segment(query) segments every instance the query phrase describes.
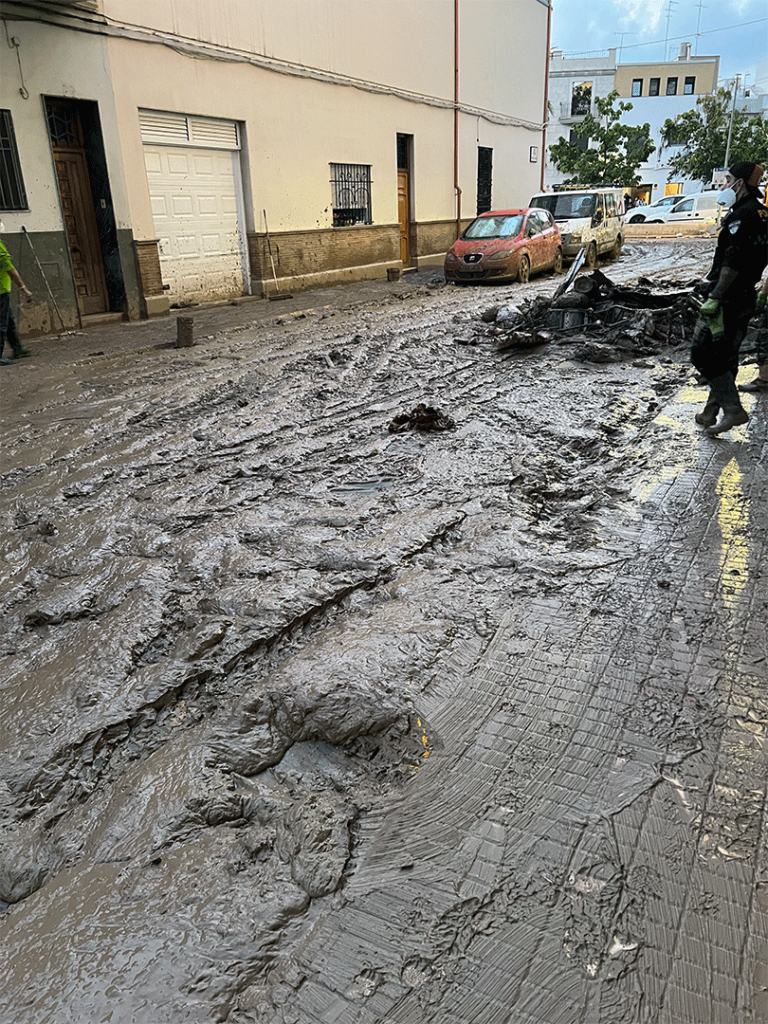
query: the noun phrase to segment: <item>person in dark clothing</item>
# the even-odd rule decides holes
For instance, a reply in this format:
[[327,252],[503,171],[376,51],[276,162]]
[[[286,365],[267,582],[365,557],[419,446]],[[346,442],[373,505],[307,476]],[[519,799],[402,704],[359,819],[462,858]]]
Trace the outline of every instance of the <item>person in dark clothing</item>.
[[[760,201],[761,195],[758,188],[763,172],[759,165],[744,160],[733,164],[727,173],[718,201],[728,211],[721,224],[711,270],[696,290],[705,297],[694,332],[691,361],[710,385],[710,395],[704,408],[694,419],[712,435],[717,435],[748,421],[748,415],[742,406],[736,383],[739,361],[739,349],[755,307],[755,287],[768,261],[768,210]],[[720,409],[724,414],[718,423],[717,418]]]

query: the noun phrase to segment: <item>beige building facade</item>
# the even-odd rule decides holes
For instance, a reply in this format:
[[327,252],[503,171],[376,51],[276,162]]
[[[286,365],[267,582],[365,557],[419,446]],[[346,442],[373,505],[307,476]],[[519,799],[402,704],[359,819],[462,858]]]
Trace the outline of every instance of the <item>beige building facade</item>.
[[13,256],[29,262],[34,248],[46,279],[36,282],[37,301],[21,322],[28,332],[92,322],[96,317],[158,315],[169,309],[281,288],[292,291],[353,277],[384,276],[387,268],[438,263],[462,226],[481,209],[525,205],[541,185],[550,5],[548,0],[389,0],[384,5],[351,0],[89,0],[66,3],[26,3],[2,0],[0,12],[13,47],[4,53],[0,105],[11,158],[3,169],[4,238]]

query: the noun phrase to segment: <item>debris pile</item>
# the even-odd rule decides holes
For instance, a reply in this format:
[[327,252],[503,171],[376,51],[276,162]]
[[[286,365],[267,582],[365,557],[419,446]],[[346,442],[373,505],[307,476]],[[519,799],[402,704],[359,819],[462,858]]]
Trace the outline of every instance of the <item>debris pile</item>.
[[481,319],[492,325],[488,331],[497,351],[551,344],[573,346],[573,358],[591,362],[609,362],[660,353],[671,348],[690,345],[697,316],[697,304],[693,296],[694,283],[656,282],[641,277],[636,287],[631,288],[615,285],[600,269],[577,278],[575,272],[580,267],[577,260],[551,299],[539,297],[524,301],[519,307],[497,307],[484,313]]
[[401,413],[396,415],[389,424],[388,429],[390,433],[397,433],[412,429],[422,431],[441,431],[452,429],[455,425],[454,421],[434,407],[420,403],[409,413]]

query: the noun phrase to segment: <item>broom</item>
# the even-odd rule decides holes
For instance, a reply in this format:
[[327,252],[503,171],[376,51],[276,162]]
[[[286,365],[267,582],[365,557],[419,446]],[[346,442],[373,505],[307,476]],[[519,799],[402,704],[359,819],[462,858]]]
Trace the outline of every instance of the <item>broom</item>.
[[271,266],[276,292],[268,295],[269,300],[275,301],[276,300],[293,298],[292,294],[285,292],[280,292],[276,274],[274,260],[272,254],[270,237],[268,227],[266,210],[263,211],[268,248]]

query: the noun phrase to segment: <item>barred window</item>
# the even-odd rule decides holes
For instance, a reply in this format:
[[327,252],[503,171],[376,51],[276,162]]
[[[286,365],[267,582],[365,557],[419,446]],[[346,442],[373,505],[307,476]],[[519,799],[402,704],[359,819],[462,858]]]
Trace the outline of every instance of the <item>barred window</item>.
[[27,209],[27,202],[10,111],[0,108],[0,209],[7,210]]
[[371,199],[371,165],[330,164],[333,199],[333,226],[348,226],[356,224],[372,224]]

